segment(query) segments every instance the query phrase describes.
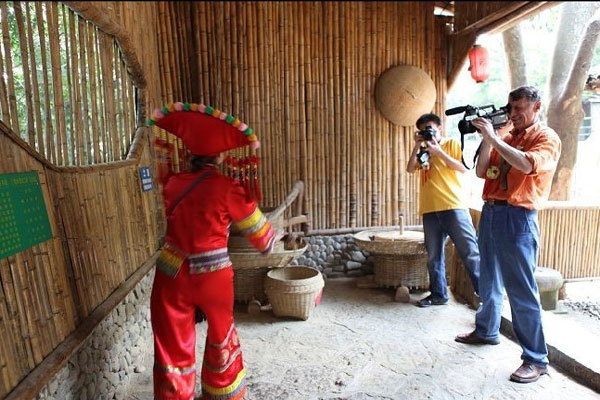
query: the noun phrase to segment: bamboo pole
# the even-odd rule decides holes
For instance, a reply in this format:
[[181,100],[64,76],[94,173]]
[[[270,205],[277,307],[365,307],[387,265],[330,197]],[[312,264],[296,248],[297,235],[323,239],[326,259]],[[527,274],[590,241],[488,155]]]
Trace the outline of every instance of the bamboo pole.
[[23,72],[25,97],[27,120],[27,138],[30,145],[35,149],[35,127],[34,122],[31,77],[29,59],[28,43],[23,18],[23,14],[20,2],[16,1],[13,4],[15,14],[15,18],[19,37],[20,49]]
[[0,2],[0,13],[4,16],[2,19],[2,31],[4,50],[4,60],[6,64],[6,72],[8,83],[8,96],[10,107],[10,118],[6,120],[15,133],[20,134],[20,127],[19,122],[13,71],[10,36],[7,3],[5,2]]
[[[0,57],[0,103],[1,119],[5,121],[10,125],[11,118],[9,105],[8,98],[8,92],[7,85],[5,81],[4,64],[4,60],[3,62],[4,57]],[[0,15],[1,17],[3,11],[0,10]]]
[[91,113],[90,123],[91,122],[92,143],[93,163],[98,164],[102,159],[100,150],[101,136],[99,124],[100,120],[100,114],[98,110],[98,100],[96,96],[97,90],[97,83],[96,68],[97,64],[95,54],[95,28],[89,23],[86,30],[86,64],[89,69],[89,78]]
[[124,110],[125,107],[123,93],[124,82],[122,78],[121,61],[118,47],[115,46],[113,57],[114,78],[115,86],[114,90],[115,92],[115,117],[117,126],[116,127],[116,138],[119,148],[118,159],[123,159],[127,152],[127,148],[129,140],[126,131],[126,124]]
[[45,148],[43,135],[44,131],[42,123],[41,113],[40,90],[38,82],[38,78],[36,54],[33,39],[34,34],[33,32],[30,6],[27,2],[26,8],[26,13],[28,45],[31,52],[29,59],[30,59],[30,67],[32,72],[31,79],[34,98],[33,103],[34,107],[35,127],[37,143],[36,148],[41,154],[45,154]]
[[111,151],[109,119],[109,109],[107,105],[109,93],[107,93],[108,89],[108,85],[106,82],[108,75],[106,63],[106,55],[104,50],[108,44],[105,40],[105,36],[99,31],[95,29],[95,36],[94,45],[96,53],[99,56],[95,58],[96,62],[96,69],[98,72],[97,80],[99,121],[99,139],[102,146],[101,155],[102,162],[115,161],[110,158]]
[[82,110],[82,103],[80,89],[79,64],[79,54],[77,50],[77,44],[75,26],[76,14],[69,10],[69,29],[70,49],[71,66],[72,70],[71,74],[72,82],[72,98],[71,107],[73,111],[72,116],[74,120],[72,125],[74,128],[72,135],[74,138],[72,151],[74,155],[73,161],[75,165],[83,165],[83,134],[82,130],[83,118],[81,110]]
[[[62,15],[62,21],[63,35],[60,36],[64,39],[64,44],[61,43],[61,48],[64,52],[64,57],[66,65],[65,69],[67,78],[68,105],[67,109],[68,113],[66,120],[68,124],[67,129],[67,148],[70,149],[67,158],[67,164],[77,165],[75,153],[75,133],[74,122],[75,118],[74,114],[73,85],[73,77],[72,79],[73,72],[71,56],[71,50],[72,44],[70,43],[68,30],[70,25],[67,21],[67,16],[69,12],[68,8],[62,4],[59,9]],[[61,52],[61,60],[63,55]]]
[[[90,130],[90,107],[88,97],[88,63],[89,63],[87,55],[87,33],[86,22],[81,18],[77,16],[77,22],[79,45],[79,59],[82,61],[79,63],[80,69],[79,73],[81,78],[80,93],[80,98],[83,118],[82,125],[82,146],[85,145],[81,150],[82,158],[81,164],[86,164],[88,165],[92,163],[92,140]],[[94,114],[91,118],[95,118]]]
[[42,12],[42,6],[39,2],[35,2],[35,13],[37,22],[38,34],[40,45],[40,50],[42,62],[42,73],[44,96],[44,111],[46,136],[45,157],[53,163],[56,162],[56,156],[54,144],[54,131],[52,117],[52,111],[50,101],[50,86],[48,78],[48,67],[46,43],[46,37],[44,27],[44,20]]
[[[308,175],[308,148],[312,145],[309,141],[310,133],[308,129],[308,112],[309,108],[307,103],[308,99],[306,88],[307,87],[306,76],[307,72],[310,68],[308,64],[308,59],[309,55],[307,41],[304,34],[307,31],[308,21],[306,9],[306,4],[301,2],[299,15],[300,19],[300,25],[302,29],[300,37],[300,83],[299,87],[300,95],[301,119],[299,130],[301,135],[300,142],[300,164],[298,174],[294,179],[299,179],[305,182]],[[299,210],[298,214],[303,214],[306,209],[306,199],[304,195],[298,202]]]
[[60,50],[58,16],[58,5],[54,3],[46,4],[47,16],[47,20],[49,24],[48,30],[50,39],[50,47],[52,71],[54,102],[54,115],[58,134],[56,144],[57,156],[56,160],[59,165],[63,165],[68,164],[68,157],[65,116],[64,111],[64,103],[62,91],[57,89],[63,87],[62,78]]

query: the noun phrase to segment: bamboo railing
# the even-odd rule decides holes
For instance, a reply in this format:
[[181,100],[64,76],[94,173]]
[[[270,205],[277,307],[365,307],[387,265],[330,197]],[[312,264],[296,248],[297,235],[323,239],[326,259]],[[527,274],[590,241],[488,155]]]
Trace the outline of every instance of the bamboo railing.
[[[550,268],[559,271],[564,279],[600,277],[600,206],[584,205],[579,205],[572,202],[548,202],[545,208],[538,212],[540,235],[539,257],[538,266]],[[449,281],[452,291],[462,297],[471,300],[473,291],[467,273],[457,253],[453,252],[447,260],[447,270],[450,277]],[[470,209],[474,225],[478,231],[480,210]]]
[[[388,225],[398,225],[401,215],[407,224],[418,224],[418,178],[403,171],[412,146],[413,127],[396,126],[386,120],[376,109],[373,95],[376,78],[389,67],[400,64],[416,65],[426,71],[436,84],[438,97],[433,111],[442,116],[444,107],[446,55],[445,24],[433,16],[433,2],[210,2],[177,3],[170,2],[157,4],[159,18],[162,22],[159,33],[159,61],[167,76],[161,83],[166,102],[193,101],[215,106],[238,117],[252,126],[261,141],[259,173],[265,207],[273,207],[281,203],[295,180],[302,180],[306,185],[305,208],[308,212],[314,229]],[[191,31],[184,29],[191,14]]]

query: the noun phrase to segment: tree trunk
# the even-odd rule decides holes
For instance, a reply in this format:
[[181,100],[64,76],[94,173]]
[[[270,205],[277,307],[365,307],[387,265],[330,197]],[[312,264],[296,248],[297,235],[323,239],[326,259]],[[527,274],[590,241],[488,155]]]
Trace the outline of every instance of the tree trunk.
[[[568,200],[570,196],[573,174],[577,153],[578,137],[580,126],[584,116],[582,105],[582,95],[590,65],[600,31],[600,20],[596,19],[589,24],[577,50],[577,55],[564,86],[563,92],[551,99],[548,109],[548,126],[556,131],[562,142],[562,151],[554,177],[550,196],[551,200]],[[556,47],[555,53],[560,48]]]
[[548,100],[550,101],[561,96],[567,82],[581,39],[591,17],[600,6],[600,2],[565,2],[562,7],[560,20],[550,74]]
[[507,57],[508,69],[510,76],[510,86],[511,90],[521,86],[527,85],[526,64],[523,47],[521,31],[520,25],[516,25],[508,30],[502,31],[505,53]]

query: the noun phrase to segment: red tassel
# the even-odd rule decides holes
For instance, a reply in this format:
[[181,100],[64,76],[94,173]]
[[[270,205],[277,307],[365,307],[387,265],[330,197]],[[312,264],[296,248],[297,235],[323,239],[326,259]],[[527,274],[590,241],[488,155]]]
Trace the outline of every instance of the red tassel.
[[260,161],[260,158],[253,156],[251,161],[252,165],[252,171],[254,187],[254,196],[256,200],[258,203],[262,202],[262,195],[261,190],[259,185],[258,174],[257,168]]
[[246,194],[246,197],[248,201],[253,201],[251,187],[250,171],[250,167],[249,158],[244,158],[242,162],[242,164],[241,168],[243,172],[244,179],[243,183]]
[[238,183],[240,183],[240,179],[239,170],[238,165],[239,167],[239,161],[237,158],[233,157],[231,159],[231,163],[232,169],[231,167],[232,174],[232,178]]

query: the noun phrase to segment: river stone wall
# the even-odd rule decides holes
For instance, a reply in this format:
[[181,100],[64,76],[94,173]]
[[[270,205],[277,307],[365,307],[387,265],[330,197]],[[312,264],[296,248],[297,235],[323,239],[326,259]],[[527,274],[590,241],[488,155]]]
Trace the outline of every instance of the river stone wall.
[[148,365],[152,365],[153,361],[147,358],[153,354],[153,344],[150,317],[150,296],[154,273],[154,267],[109,315],[99,324],[67,363],[49,382],[40,392],[36,398],[42,400],[71,400],[126,399],[130,380],[134,374],[144,372]]
[[344,235],[320,236],[309,236],[304,238],[308,244],[307,250],[291,264],[294,265],[306,265],[317,269],[329,278],[344,277],[357,277],[373,273],[373,257],[367,252],[360,249],[355,243],[352,234],[342,234]]

